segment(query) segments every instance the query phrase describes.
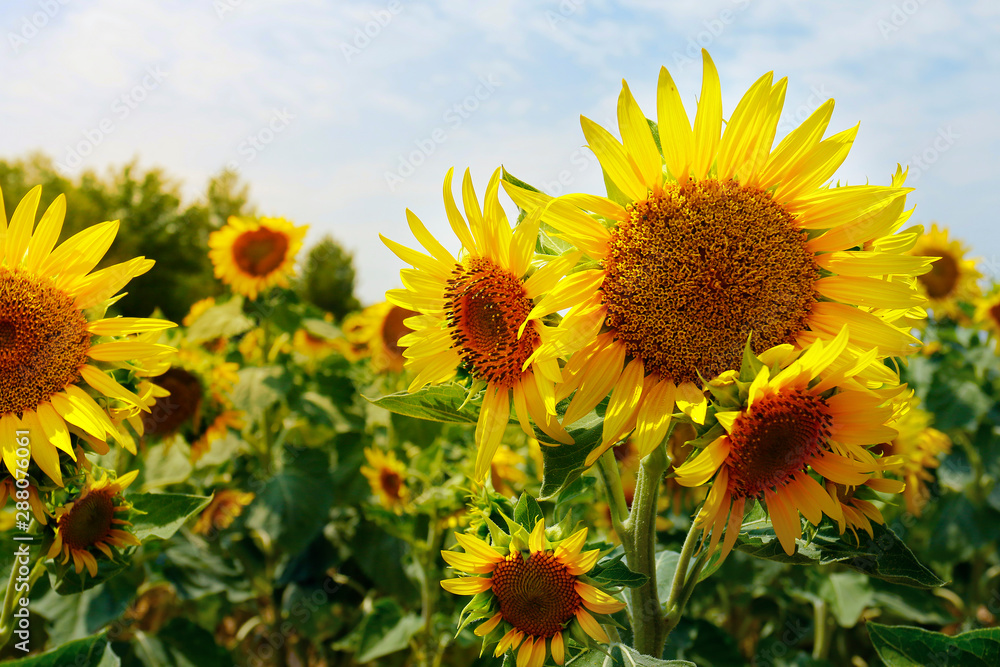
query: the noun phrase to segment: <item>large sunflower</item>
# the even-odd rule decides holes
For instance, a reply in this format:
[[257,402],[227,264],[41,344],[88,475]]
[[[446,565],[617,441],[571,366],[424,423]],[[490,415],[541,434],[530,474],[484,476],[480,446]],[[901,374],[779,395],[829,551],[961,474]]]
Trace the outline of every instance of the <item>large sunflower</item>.
[[293,273],[295,260],[309,225],[296,226],[283,218],[268,218],[250,219],[231,216],[226,226],[209,236],[209,256],[214,266],[215,276],[231,287],[234,292],[255,300],[260,292],[275,286],[289,287],[288,277]]
[[786,79],[774,82],[772,72],[760,77],[732,112],[722,134],[723,115],[718,73],[705,51],[703,85],[693,129],[669,72],[660,69],[655,133],[625,84],[617,104],[622,143],[588,118],[582,118],[583,133],[606,173],[610,198],[577,194],[554,199],[505,182],[508,193],[527,211],[544,208],[542,219],[600,264],[555,287],[529,316],[538,317],[572,306],[562,326],[568,334],[553,343],[565,354],[576,352],[564,370],[567,379],[556,398],[576,392],[562,424],[569,425],[584,415],[611,391],[602,446],[591,452],[588,463],[633,429],[641,456],[662,442],[674,404],[696,421],[703,419],[706,405],[700,383],[738,366],[749,332],[756,353],[786,342],[802,347],[818,339],[829,340],[848,322],[851,348],[859,352],[877,348],[882,356],[906,356],[918,342],[894,320],[923,301],[914,289],[912,276],[926,270],[931,259],[860,248],[897,230],[906,219],[904,174],[898,169],[891,185],[826,186],[852,146],[857,126],[822,140],[834,106],[830,99],[772,149],[786,88]]
[[122,436],[103,404],[124,404],[135,410],[148,409],[145,400],[134,391],[135,383],[125,386],[119,382],[146,363],[162,360],[173,348],[127,337],[137,333],[156,331],[176,326],[169,321],[143,318],[104,318],[104,310],[129,280],[148,271],[155,262],[140,257],[93,272],[118,232],[119,221],[104,222],[87,228],[55,247],[65,218],[66,200],[63,194],[56,198],[33,230],[42,187],[36,186],[19,203],[8,225],[0,194],[0,443],[4,462],[12,474],[15,469],[16,430],[28,430],[31,455],[41,470],[57,484],[62,485],[58,450],[77,460],[69,437],[72,431],[104,443],[111,436],[135,453],[131,438]]
[[91,576],[97,576],[98,566],[94,549],[111,559],[115,557],[111,547],[123,548],[140,545],[140,541],[126,529],[132,524],[116,515],[130,511],[131,505],[120,496],[136,477],[139,471],[135,470],[112,481],[106,474],[100,479],[91,478],[88,471],[86,485],[74,500],[56,509],[54,513],[55,538],[46,557],[55,558],[62,552],[64,564],[72,558],[77,574],[86,567]]
[[587,535],[586,527],[554,545],[544,535],[544,520],[539,520],[531,531],[526,550],[522,551],[512,540],[508,550],[498,549],[473,536],[458,533],[454,535],[466,554],[442,550],[442,556],[454,569],[471,574],[485,575],[443,580],[440,585],[448,591],[462,596],[490,592],[486,607],[477,611],[484,620],[474,632],[484,638],[484,643],[498,641],[494,654],[498,657],[508,650],[517,651],[517,664],[522,667],[542,667],[548,652],[559,666],[565,662],[565,635],[577,626],[594,640],[608,644],[609,637],[594,615],[614,614],[626,605],[582,579],[597,563],[600,550],[582,551]]
[[[710,551],[715,548],[724,532],[723,559],[731,549],[741,528],[746,501],[763,500],[781,545],[789,556],[795,552],[795,541],[801,534],[800,512],[811,523],[818,526],[824,513],[843,524],[843,511],[835,496],[824,489],[823,482],[855,488],[878,479],[890,460],[876,458],[868,448],[894,438],[898,433],[889,425],[897,415],[896,397],[903,391],[898,387],[871,390],[855,379],[861,362],[844,354],[848,339],[846,326],[829,344],[818,339],[802,354],[787,344],[762,353],[758,371],[744,365],[741,376],[754,379],[738,383],[732,407],[723,407],[714,415],[724,432],[700,453],[676,469],[676,480],[684,486],[700,486],[715,478],[708,496],[695,521],[706,537],[711,533]],[[900,483],[883,479],[885,490],[901,491]]]
[[553,337],[555,329],[530,316],[536,298],[547,292],[578,259],[578,254],[551,263],[536,272],[531,267],[538,227],[538,217],[528,217],[512,230],[498,200],[500,169],[490,179],[484,203],[486,210],[481,210],[468,170],[463,181],[463,199],[468,225],[458,210],[452,192],[452,170],[444,180],[444,200],[450,224],[463,245],[457,259],[438,242],[412,212],[406,211],[411,231],[431,255],[424,254],[382,237],[395,254],[415,268],[400,271],[405,289],[390,290],[386,295],[390,303],[422,313],[404,322],[415,331],[398,341],[405,349],[406,367],[416,375],[408,390],[414,391],[429,383],[441,383],[453,378],[461,367],[485,390],[475,437],[478,448],[474,477],[483,480],[509,420],[511,399],[524,432],[535,435],[528,418],[553,439],[567,444],[573,442],[556,419],[554,383],[562,379],[556,356],[537,353]]
[[918,238],[913,247],[909,252],[913,255],[932,257],[934,261],[929,271],[917,277],[922,291],[928,297],[928,306],[939,316],[943,315],[956,319],[966,319],[959,304],[963,302],[971,304],[981,294],[977,284],[982,275],[976,270],[976,260],[967,258],[968,249],[959,239],[949,239],[949,230],[943,226],[940,230],[936,224],[932,224],[930,230]]

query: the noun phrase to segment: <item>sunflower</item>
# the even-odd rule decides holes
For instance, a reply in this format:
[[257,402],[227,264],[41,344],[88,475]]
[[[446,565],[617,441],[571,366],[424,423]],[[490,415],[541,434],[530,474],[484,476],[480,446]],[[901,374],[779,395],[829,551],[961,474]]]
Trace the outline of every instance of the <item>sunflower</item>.
[[618,101],[618,117],[623,143],[589,119],[582,118],[583,133],[606,173],[610,198],[575,193],[554,199],[505,181],[507,191],[523,210],[543,209],[542,219],[600,265],[577,273],[551,291],[528,316],[539,317],[572,306],[562,325],[567,334],[553,344],[572,354],[557,399],[576,391],[562,424],[571,425],[611,392],[602,445],[590,453],[587,464],[634,429],[639,454],[644,456],[663,440],[674,404],[696,423],[704,418],[707,405],[700,384],[738,366],[749,332],[755,353],[785,343],[803,347],[815,340],[831,340],[845,323],[850,324],[851,347],[861,352],[877,348],[882,356],[908,355],[919,342],[893,320],[924,301],[912,284],[912,276],[926,270],[931,259],[858,248],[895,231],[906,220],[904,175],[899,168],[890,186],[826,186],[851,149],[857,126],[822,140],[834,106],[829,99],[772,150],[787,85],[768,72],[755,83],[733,111],[720,138],[723,120],[719,78],[711,58],[704,51],[704,78],[693,129],[669,72],[660,69],[655,133],[625,84]]
[[36,185],[18,205],[9,224],[0,202],[0,444],[4,462],[12,474],[15,469],[16,431],[29,430],[31,456],[45,474],[62,486],[59,450],[76,459],[70,439],[71,432],[105,443],[110,436],[132,450],[130,438],[123,438],[99,400],[144,409],[144,402],[134,391],[135,385],[123,380],[144,363],[153,362],[172,352],[171,348],[130,337],[133,333],[157,331],[175,326],[171,321],[141,318],[104,318],[104,311],[131,278],[146,273],[155,262],[140,257],[90,273],[109,248],[118,231],[119,221],[104,222],[87,228],[56,247],[66,213],[66,196],[58,195],[33,229],[42,188]]
[[547,292],[578,259],[579,253],[562,258],[535,272],[530,271],[538,228],[538,217],[527,217],[512,231],[498,198],[500,170],[496,170],[488,185],[483,210],[479,205],[468,170],[463,181],[463,200],[468,222],[460,214],[452,193],[452,170],[444,180],[444,200],[449,222],[464,248],[456,259],[435,239],[412,212],[406,211],[411,231],[431,255],[426,255],[382,237],[393,253],[416,268],[400,271],[405,289],[390,290],[385,296],[395,305],[421,313],[405,321],[414,331],[398,341],[405,348],[406,368],[416,374],[408,389],[413,392],[427,384],[449,381],[461,367],[473,377],[475,390],[486,385],[475,436],[478,449],[474,473],[477,481],[483,480],[509,420],[511,399],[524,432],[535,435],[528,416],[548,437],[565,444],[573,442],[556,419],[554,383],[562,380],[557,355],[539,354],[556,330],[530,315],[536,298]]
[[256,300],[259,293],[274,286],[289,287],[288,277],[293,273],[295,259],[309,226],[296,226],[282,218],[270,218],[248,219],[231,216],[226,226],[209,236],[209,256],[214,266],[215,276],[231,287],[234,292]]
[[544,520],[539,520],[531,531],[526,550],[519,549],[513,539],[506,554],[502,548],[492,546],[473,536],[455,532],[455,537],[466,553],[442,551],[443,559],[456,570],[475,575],[441,581],[443,589],[458,595],[474,595],[489,592],[487,606],[478,612],[485,621],[476,628],[475,634],[484,637],[484,645],[498,641],[494,654],[497,658],[508,650],[517,651],[517,664],[523,667],[542,667],[548,653],[559,666],[565,662],[565,634],[580,629],[597,642],[608,643],[609,637],[594,614],[599,616],[613,614],[626,605],[581,578],[594,568],[600,554],[599,550],[582,551],[587,535],[586,527],[554,545],[545,536]]
[[928,307],[939,316],[946,316],[956,320],[966,319],[959,303],[972,303],[980,294],[978,282],[982,275],[976,270],[976,260],[967,258],[968,248],[959,239],[949,239],[949,229],[932,224],[930,231],[921,236],[909,252],[913,255],[927,256],[935,259],[930,271],[917,277],[921,291],[928,297]]
[[945,433],[931,427],[934,415],[917,407],[917,400],[912,398],[909,411],[905,412],[893,426],[899,432],[895,438],[881,448],[885,455],[897,455],[901,460],[901,473],[905,482],[904,496],[908,511],[915,516],[920,516],[923,508],[931,498],[927,485],[934,480],[931,470],[940,466],[939,455],[948,453],[951,448],[951,440]]
[[421,315],[416,311],[398,306],[388,302],[381,302],[365,308],[362,312],[352,314],[345,319],[342,328],[346,339],[356,350],[366,350],[370,356],[372,369],[377,373],[402,371],[404,365],[403,346],[399,344],[400,339],[413,331],[405,322],[407,318]]
[[141,415],[144,434],[166,436],[177,432],[189,421],[195,429],[199,429],[204,393],[201,380],[193,373],[183,368],[175,366],[156,379],[155,384],[164,390],[155,400],[151,410]]
[[687,487],[701,486],[714,478],[711,490],[696,520],[706,539],[711,532],[710,552],[714,550],[725,531],[722,559],[729,553],[741,528],[746,501],[763,500],[782,548],[789,556],[795,552],[795,540],[802,535],[799,513],[816,526],[825,514],[842,523],[843,511],[821,484],[859,486],[880,475],[889,460],[877,460],[868,448],[895,437],[898,433],[888,424],[895,419],[898,407],[893,400],[901,391],[898,386],[872,390],[853,379],[866,360],[856,361],[844,354],[849,338],[846,325],[829,344],[818,339],[801,355],[791,346],[782,346],[763,353],[756,372],[746,363],[740,373],[747,381],[734,381],[734,405],[721,406],[715,417],[724,432],[700,452],[675,470],[677,482]]
[[994,338],[996,354],[1000,354],[1000,286],[995,286],[993,290],[987,295],[977,299],[975,314],[974,318],[976,322]]
[[100,479],[93,478],[87,471],[87,482],[75,499],[56,509],[53,515],[55,523],[55,539],[46,557],[55,558],[62,552],[64,564],[72,557],[76,572],[80,573],[85,566],[92,577],[97,575],[98,567],[93,549],[98,550],[110,559],[115,557],[110,547],[123,548],[130,545],[138,546],[141,542],[123,527],[131,525],[128,521],[115,517],[118,513],[130,511],[131,505],[120,496],[136,477],[139,471],[135,470],[113,481],[106,474]]
[[409,491],[406,485],[407,468],[405,464],[398,460],[393,452],[386,453],[374,448],[365,448],[364,453],[369,466],[361,466],[361,473],[368,479],[373,495],[376,495],[383,506],[397,512],[401,512],[409,497]]
[[519,453],[515,451],[505,444],[501,444],[492,460],[490,468],[490,480],[495,491],[504,496],[510,497],[516,495],[518,491],[522,489],[527,479],[524,469],[526,458]]
[[209,504],[201,514],[192,529],[194,533],[207,535],[213,532],[223,530],[229,527],[237,517],[241,515],[244,508],[250,504],[255,497],[254,493],[241,491],[234,489],[222,489],[215,492]]

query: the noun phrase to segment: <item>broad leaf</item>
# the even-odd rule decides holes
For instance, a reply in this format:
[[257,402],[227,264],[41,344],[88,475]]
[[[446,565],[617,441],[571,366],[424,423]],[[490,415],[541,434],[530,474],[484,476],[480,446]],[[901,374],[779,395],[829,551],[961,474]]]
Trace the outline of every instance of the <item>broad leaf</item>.
[[869,622],[866,628],[879,656],[887,667],[922,667],[926,665],[934,665],[962,667],[993,667],[1000,664],[1000,628],[989,628],[974,630],[953,636],[908,626],[890,626]]
[[220,337],[228,338],[244,333],[254,327],[254,322],[243,314],[243,297],[235,296],[227,302],[211,307],[195,320],[188,329],[186,338],[189,343],[198,343]]
[[472,399],[465,403],[469,393],[466,388],[454,383],[428,386],[411,393],[404,391],[373,399],[366,399],[374,404],[395,413],[432,421],[459,423],[477,423],[481,406],[481,398]]
[[802,538],[797,541],[796,551],[791,555],[787,555],[782,548],[768,520],[762,516],[764,512],[757,510],[754,517],[743,524],[743,530],[736,543],[736,548],[755,557],[792,564],[841,563],[866,575],[895,583],[921,588],[939,587],[945,583],[932,571],[917,559],[907,546],[887,527],[873,523],[873,536],[869,537],[866,533],[859,531],[858,536],[860,543],[855,542],[853,534],[840,535],[832,523],[824,523],[808,541]]
[[132,531],[140,541],[144,542],[150,539],[170,539],[190,517],[204,509],[211,502],[211,497],[182,494],[160,494],[142,493],[129,495],[128,499],[138,512],[134,514],[131,520],[133,527]]
[[663,660],[641,654],[632,648],[618,643],[610,649],[610,657],[598,651],[590,651],[566,663],[575,667],[696,667],[693,663],[682,660]]
[[[112,651],[105,633],[67,643],[49,652],[3,663],[12,667],[64,667],[69,664],[78,667],[117,667],[121,664],[119,659]],[[13,640],[16,646],[17,639],[16,634]]]

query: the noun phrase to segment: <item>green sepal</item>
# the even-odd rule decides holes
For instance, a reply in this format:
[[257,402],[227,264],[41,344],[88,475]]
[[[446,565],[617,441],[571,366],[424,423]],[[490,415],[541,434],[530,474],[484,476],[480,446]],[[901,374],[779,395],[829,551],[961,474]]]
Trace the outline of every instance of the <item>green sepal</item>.
[[602,588],[610,586],[619,587],[638,588],[645,584],[649,579],[647,575],[630,570],[623,560],[624,554],[620,553],[612,557],[606,558],[595,565],[594,569],[587,573],[586,577]]
[[527,493],[522,493],[514,509],[514,521],[525,529],[530,533],[538,521],[545,517],[536,499]]
[[743,351],[739,379],[744,382],[752,382],[764,366],[763,362],[753,353],[750,342],[752,336],[752,332],[748,336]]

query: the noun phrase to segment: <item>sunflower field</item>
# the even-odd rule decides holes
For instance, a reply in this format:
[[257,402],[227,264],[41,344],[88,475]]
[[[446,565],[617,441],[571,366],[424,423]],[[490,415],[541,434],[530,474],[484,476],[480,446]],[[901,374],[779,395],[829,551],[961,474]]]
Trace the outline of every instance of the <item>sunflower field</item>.
[[[828,130],[834,103],[827,100],[774,145],[788,82],[765,73],[725,114],[719,72],[703,49],[701,91],[680,91],[666,67],[658,75],[655,109],[641,109],[625,83],[617,100],[617,129],[582,118],[582,135],[603,169],[606,191],[551,195],[507,171],[444,173],[442,194],[450,235],[435,237],[415,212],[405,211],[411,237],[382,239],[405,266],[383,302],[362,308],[353,296],[351,259],[332,239],[306,253],[306,225],[256,214],[232,179],[213,183],[211,207],[181,211],[164,195],[138,243],[129,218],[81,221],[71,207],[88,203],[70,182],[25,183],[4,166],[0,202],[0,541],[2,658],[16,666],[328,666],[436,667],[1000,666],[1000,286],[981,275],[971,249],[941,224],[913,219],[906,168],[898,165],[877,183],[843,185],[837,177],[858,129]],[[117,189],[155,193],[160,185],[124,170]],[[690,119],[682,101],[697,93],[697,113]]]

